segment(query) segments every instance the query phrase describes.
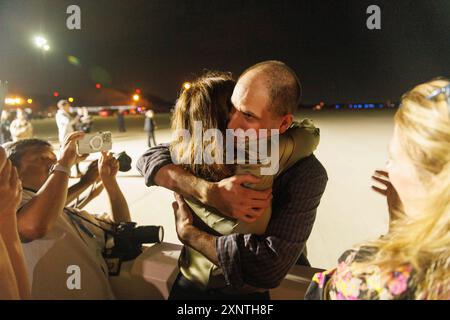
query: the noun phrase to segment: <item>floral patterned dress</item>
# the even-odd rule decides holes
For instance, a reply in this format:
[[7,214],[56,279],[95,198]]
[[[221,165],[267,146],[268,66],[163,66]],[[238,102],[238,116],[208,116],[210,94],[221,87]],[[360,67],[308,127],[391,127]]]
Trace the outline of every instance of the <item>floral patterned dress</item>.
[[344,253],[339,260],[338,267],[327,271],[315,274],[306,294],[305,299],[310,300],[384,300],[415,299],[415,288],[411,286],[412,277],[414,273],[410,264],[404,265],[390,272],[382,274],[381,270],[377,267],[370,268],[363,273],[356,276],[352,273],[350,266],[353,262],[357,262],[363,259],[369,254],[374,253],[368,248],[362,248],[358,250],[350,250]]

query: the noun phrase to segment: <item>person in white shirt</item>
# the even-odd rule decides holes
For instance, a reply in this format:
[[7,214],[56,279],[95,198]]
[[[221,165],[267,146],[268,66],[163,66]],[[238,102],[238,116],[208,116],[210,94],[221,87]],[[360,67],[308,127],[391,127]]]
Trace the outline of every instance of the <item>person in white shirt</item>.
[[[59,161],[53,151],[51,145],[46,141],[35,139],[21,141],[4,146],[9,158],[17,170],[23,185],[23,196],[22,203],[17,213],[18,229],[22,241],[29,274],[32,281],[32,299],[115,299],[109,282],[107,265],[102,255],[105,244],[104,232],[84,220],[86,219],[97,224],[102,223],[86,212],[67,207],[67,203],[83,192],[91,183],[99,178],[108,194],[111,206],[112,216],[109,221],[118,222],[130,222],[129,208],[116,180],[118,163],[111,154],[103,153],[98,163],[98,175],[92,174],[94,166],[90,167],[90,177],[86,183],[68,191],[68,184],[70,169],[78,160],[75,148],[76,142],[85,135],[81,132],[74,132],[66,137]],[[75,266],[81,271],[80,288],[74,288],[69,285],[71,272]]]
[[[66,137],[70,134],[75,131],[79,118],[70,116],[70,103],[66,100],[60,100],[57,104],[58,110],[55,117],[56,122],[58,129],[58,138],[61,146],[63,146]],[[76,173],[76,177],[81,177],[81,172],[78,163],[75,164]]]
[[10,126],[10,130],[13,141],[15,141],[32,138],[33,134],[33,128],[31,123],[27,118],[27,116],[25,112],[21,109],[17,109],[17,115],[15,120],[13,120]]
[[58,110],[55,117],[58,130],[58,136],[61,147],[62,146],[67,135],[74,132],[74,127],[77,121],[76,118],[71,117],[70,112],[70,103],[66,100],[60,100],[57,104]]

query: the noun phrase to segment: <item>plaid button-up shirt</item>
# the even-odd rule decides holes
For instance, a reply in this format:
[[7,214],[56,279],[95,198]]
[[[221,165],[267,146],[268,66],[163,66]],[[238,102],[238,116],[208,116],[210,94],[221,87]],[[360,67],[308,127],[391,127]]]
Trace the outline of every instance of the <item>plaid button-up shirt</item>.
[[[228,284],[234,287],[239,288],[245,284],[260,288],[273,288],[278,286],[299,257],[305,248],[306,242],[312,230],[318,206],[325,189],[328,179],[326,171],[314,155],[312,155],[299,161],[275,180],[273,190],[272,216],[264,235],[244,234],[234,234],[217,237],[216,245],[220,264]],[[138,161],[137,166],[138,171],[145,177],[145,182],[147,186],[155,185],[154,178],[159,169],[172,162],[168,145],[161,145],[148,149]]]

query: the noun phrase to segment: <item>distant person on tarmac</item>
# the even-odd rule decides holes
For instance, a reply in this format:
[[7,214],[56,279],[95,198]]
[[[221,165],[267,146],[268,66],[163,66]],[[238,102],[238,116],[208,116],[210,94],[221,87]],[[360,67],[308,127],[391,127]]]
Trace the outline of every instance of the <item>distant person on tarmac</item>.
[[122,110],[119,110],[117,114],[118,128],[120,133],[121,132],[126,132],[125,123],[125,118],[124,114]]
[[74,127],[77,123],[77,119],[72,117],[69,112],[70,112],[70,103],[66,100],[60,100],[57,104],[58,110],[55,117],[58,130],[58,136],[61,147],[64,144],[65,138],[70,133],[74,132]]
[[21,109],[17,109],[17,112],[16,119],[12,121],[10,128],[10,131],[13,141],[15,141],[32,138],[33,134],[33,128],[31,123],[27,118],[27,116],[25,112]]
[[[58,137],[60,146],[64,146],[65,137],[75,131],[78,120],[78,117],[73,118],[70,114],[70,103],[66,100],[60,100],[57,104],[58,110],[55,117],[58,130]],[[77,176],[81,176],[81,172],[78,163],[77,163],[75,167]]]
[[11,122],[10,118],[10,114],[7,110],[3,110],[1,114],[0,133],[0,144],[3,144],[12,141],[12,139],[10,129]]
[[154,132],[156,128],[156,125],[154,119],[154,111],[152,110],[148,110],[145,114],[145,118],[144,131],[146,131],[148,135],[148,147],[152,147],[152,140],[155,147],[157,144],[155,138],[155,134]]

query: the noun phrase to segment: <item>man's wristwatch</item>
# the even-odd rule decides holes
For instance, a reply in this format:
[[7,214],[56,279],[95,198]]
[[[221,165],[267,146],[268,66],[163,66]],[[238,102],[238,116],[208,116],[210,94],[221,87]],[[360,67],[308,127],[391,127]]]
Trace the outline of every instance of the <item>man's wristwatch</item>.
[[70,177],[71,171],[70,173],[70,169],[60,164],[54,164],[50,169],[49,173],[51,174],[55,172],[56,171],[64,172],[65,173]]

